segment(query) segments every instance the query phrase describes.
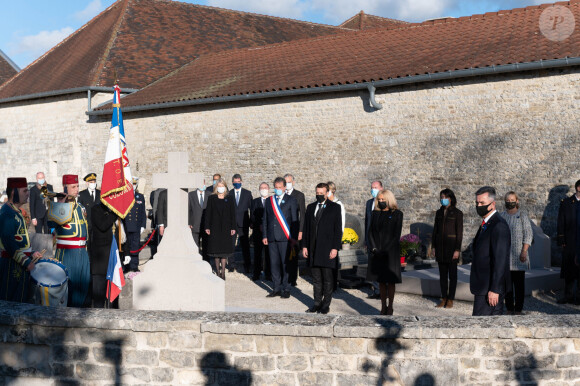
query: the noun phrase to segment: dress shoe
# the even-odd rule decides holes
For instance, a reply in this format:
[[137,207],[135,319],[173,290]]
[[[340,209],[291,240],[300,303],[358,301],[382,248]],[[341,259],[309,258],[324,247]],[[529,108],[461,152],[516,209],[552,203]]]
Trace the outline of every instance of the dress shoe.
[[252,281],[256,281],[260,280],[260,275],[258,274],[257,276],[256,274],[252,276]]
[[387,315],[393,315],[393,308],[392,306],[388,306],[387,309]]
[[380,299],[380,294],[378,293],[375,293],[368,295],[367,299]]
[[519,316],[523,315],[521,311],[516,311],[515,310],[514,315],[519,315]]
[[267,297],[271,298],[274,297],[281,296],[281,292],[279,291],[275,291],[273,292],[272,292],[265,297]]
[[445,305],[445,308],[448,309],[453,308],[453,301],[454,300],[448,299]]
[[288,298],[290,298],[290,292],[288,291],[284,291],[283,293],[282,291],[281,298],[287,299]]
[[440,303],[436,305],[436,308],[441,308],[445,307],[446,303],[447,303],[447,299],[445,298],[443,298]]
[[329,307],[323,307],[325,308],[321,308],[318,312],[318,313],[323,314],[328,314],[329,312]]
[[305,311],[308,313],[315,313],[319,311],[321,307],[320,305],[314,305]]

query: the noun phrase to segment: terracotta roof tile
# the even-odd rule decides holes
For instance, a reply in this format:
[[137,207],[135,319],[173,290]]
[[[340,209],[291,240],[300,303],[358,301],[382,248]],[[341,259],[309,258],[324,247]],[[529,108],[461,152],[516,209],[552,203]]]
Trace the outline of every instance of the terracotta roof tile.
[[[397,29],[376,29],[296,41],[249,49],[239,49],[200,57],[189,64],[138,92],[123,98],[123,106],[137,106],[195,99],[265,92],[272,90],[282,90],[369,81],[456,70],[568,57],[580,57],[580,32],[577,28],[570,37],[563,41],[550,41],[540,33],[539,20],[541,13],[546,7],[542,6],[456,19],[447,19],[440,23],[429,22],[411,25]],[[580,22],[580,3],[565,3]]]
[[5,82],[17,73],[19,69],[14,62],[0,50],[0,85]]
[[343,28],[306,22],[165,0],[119,0],[110,7],[25,69],[16,77],[0,87],[0,99],[49,91],[91,86],[113,86],[115,69],[120,83],[125,88],[141,88],[189,62],[199,56],[231,49],[263,45],[348,31]]
[[393,19],[381,17],[364,13],[365,12],[361,10],[360,12],[346,21],[339,25],[339,27],[352,29],[357,30],[363,30],[377,28],[386,28],[390,27],[397,28],[409,23],[404,21]]

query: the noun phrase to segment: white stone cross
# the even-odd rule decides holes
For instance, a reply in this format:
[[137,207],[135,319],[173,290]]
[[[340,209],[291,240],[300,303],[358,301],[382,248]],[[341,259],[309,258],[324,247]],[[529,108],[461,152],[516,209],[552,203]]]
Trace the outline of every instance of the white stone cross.
[[169,225],[164,229],[164,233],[162,241],[159,245],[157,254],[164,255],[192,255],[197,256],[201,259],[191,233],[188,223],[188,194],[181,189],[186,188],[197,188],[202,185],[204,181],[202,173],[188,173],[188,155],[184,152],[170,152],[168,155],[168,173],[158,174],[154,174],[152,184],[153,188],[167,188],[167,222]]

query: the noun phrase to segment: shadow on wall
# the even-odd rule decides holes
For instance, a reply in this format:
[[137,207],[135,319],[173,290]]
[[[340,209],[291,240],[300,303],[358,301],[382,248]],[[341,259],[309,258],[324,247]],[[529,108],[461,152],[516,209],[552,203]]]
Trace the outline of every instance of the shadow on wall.
[[229,364],[232,358],[219,351],[213,351],[205,354],[202,358],[200,364],[201,370],[206,378],[205,386],[223,386],[228,385],[235,386],[252,385],[252,374],[250,371],[237,369],[236,367]]

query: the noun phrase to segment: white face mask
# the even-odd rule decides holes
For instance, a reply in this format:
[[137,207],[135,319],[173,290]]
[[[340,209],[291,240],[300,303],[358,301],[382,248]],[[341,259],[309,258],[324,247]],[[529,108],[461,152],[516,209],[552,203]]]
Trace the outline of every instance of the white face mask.
[[220,187],[217,187],[217,192],[221,194],[223,194],[225,192],[226,188],[222,186],[218,186]]
[[136,191],[137,189],[137,185],[134,184],[133,186],[133,190]]
[[329,198],[332,196],[332,192],[328,192],[327,194],[327,198],[328,196]]
[[263,189],[261,190],[260,191],[260,195],[265,198],[266,197],[268,196],[269,192],[269,190],[267,189]]
[[89,183],[88,186],[89,190],[95,190],[96,188],[96,183],[92,182],[94,183]]
[[291,182],[287,182],[286,186],[286,190],[289,191],[291,191],[293,188],[293,183]]

